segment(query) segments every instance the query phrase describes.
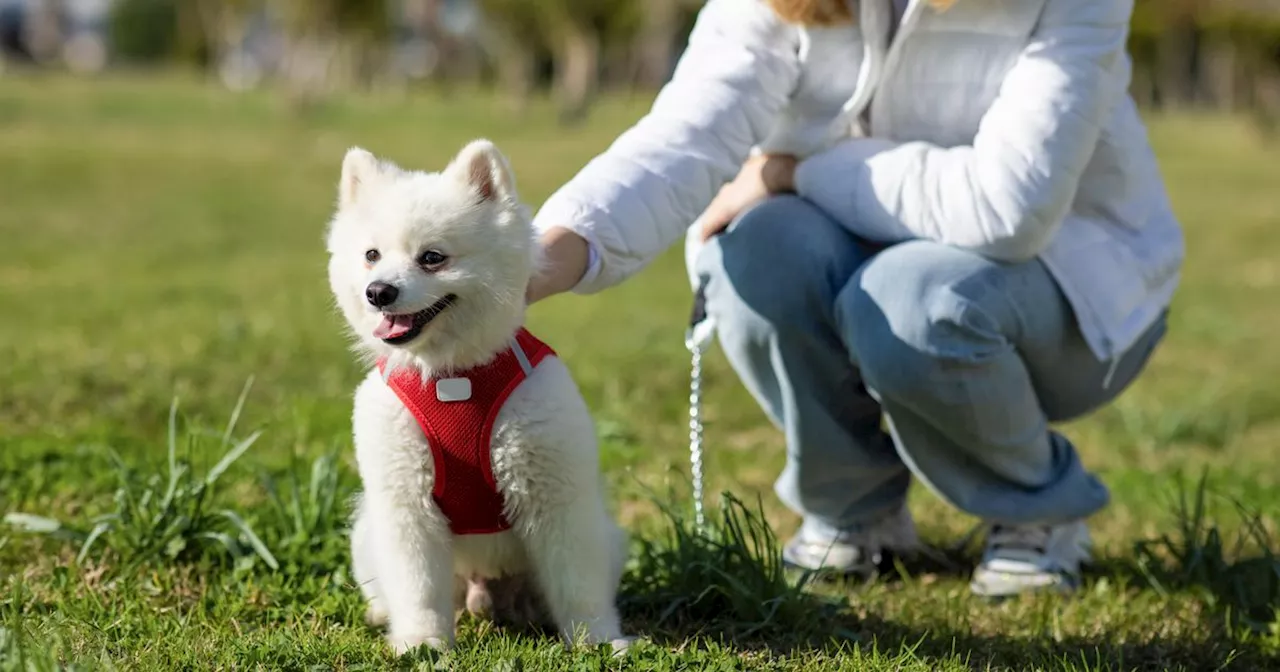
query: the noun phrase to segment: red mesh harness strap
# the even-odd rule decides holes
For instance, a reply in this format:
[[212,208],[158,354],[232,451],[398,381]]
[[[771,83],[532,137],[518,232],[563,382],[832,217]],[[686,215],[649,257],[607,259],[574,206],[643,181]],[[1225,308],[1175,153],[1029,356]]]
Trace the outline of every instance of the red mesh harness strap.
[[491,451],[493,425],[500,410],[511,394],[544,358],[555,352],[522,327],[510,347],[487,364],[446,377],[423,378],[417,370],[402,367],[387,373],[385,360],[379,360],[378,366],[389,386],[416,419],[429,444],[434,466],[433,498],[444,514],[454,534],[484,534],[504,531],[511,526],[505,514],[504,500],[496,485],[492,470]]

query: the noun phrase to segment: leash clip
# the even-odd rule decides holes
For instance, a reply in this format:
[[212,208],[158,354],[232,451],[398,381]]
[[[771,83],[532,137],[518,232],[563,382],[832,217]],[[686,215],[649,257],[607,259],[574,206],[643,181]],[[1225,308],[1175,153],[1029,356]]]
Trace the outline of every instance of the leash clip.
[[705,284],[700,284],[695,291],[694,302],[685,336],[685,346],[692,353],[701,353],[706,351],[713,340],[715,329],[714,321],[707,315],[705,303]]

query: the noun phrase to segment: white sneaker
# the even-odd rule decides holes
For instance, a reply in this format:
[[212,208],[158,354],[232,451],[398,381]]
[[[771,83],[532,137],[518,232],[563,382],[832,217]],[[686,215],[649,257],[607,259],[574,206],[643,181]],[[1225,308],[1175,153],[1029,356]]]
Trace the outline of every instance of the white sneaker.
[[970,586],[973,593],[979,596],[1001,598],[1034,591],[1049,590],[1069,592],[1079,587],[1081,566],[1089,561],[1092,542],[1087,527],[1082,520],[1058,525],[990,525],[983,559],[974,572]]
[[875,522],[833,533],[816,525],[803,524],[799,533],[783,547],[783,562],[794,568],[812,571],[845,574],[871,575],[895,556],[908,556],[920,550],[920,543],[910,511],[905,506]]

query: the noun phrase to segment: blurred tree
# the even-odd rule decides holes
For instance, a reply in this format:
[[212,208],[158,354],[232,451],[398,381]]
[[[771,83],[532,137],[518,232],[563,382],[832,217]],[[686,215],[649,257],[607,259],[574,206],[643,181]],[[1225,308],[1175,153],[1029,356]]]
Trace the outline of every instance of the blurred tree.
[[351,84],[369,85],[389,66],[388,47],[390,32],[390,14],[387,0],[275,0],[273,6],[277,10],[285,36],[282,73],[296,103],[306,104],[327,90]]
[[114,0],[109,15],[109,35],[115,57],[128,61],[155,61],[171,59],[201,67],[217,63],[227,50],[240,43],[248,12],[256,4],[248,0]]
[[1134,93],[1140,102],[1157,107],[1204,106],[1227,110],[1245,108],[1257,113],[1264,127],[1272,126],[1280,108],[1280,0],[1136,0],[1130,47],[1135,63]]
[[[465,0],[483,14],[479,44],[443,24],[447,0],[114,0],[109,34],[117,57],[132,61],[176,57],[188,62],[243,69],[253,81],[275,68],[297,100],[305,102],[331,88],[370,84],[392,71],[413,76],[468,80],[478,76],[477,47],[495,68],[500,89],[515,111],[520,110],[536,87],[549,83],[565,124],[581,120],[602,85],[636,85],[651,91],[669,78],[692,23],[705,0]],[[1204,107],[1251,110],[1269,123],[1280,116],[1280,0],[1136,0],[1129,47],[1135,64],[1133,90],[1140,104],[1161,107]],[[31,36],[46,60],[57,58],[61,41],[58,17],[64,0],[31,0],[38,11]],[[393,24],[404,32],[393,36]],[[399,60],[390,59],[394,46]]]
[[62,43],[65,38],[64,21],[66,14],[63,0],[31,0],[27,7],[29,13],[22,28],[24,47],[34,62],[44,64],[51,63],[58,58]]
[[127,62],[156,62],[176,58],[190,58],[199,63],[203,35],[197,25],[194,37],[189,31],[193,6],[181,0],[116,0],[111,7],[109,15],[109,40],[116,59]]
[[540,8],[542,2],[529,0],[477,0],[485,19],[487,41],[495,62],[499,88],[512,112],[518,114],[523,111],[536,85],[537,67],[540,56],[549,50],[545,24]]
[[449,17],[449,2],[445,0],[399,0],[399,12],[398,23],[405,38],[403,50],[398,59],[402,74],[411,79],[434,78],[437,82],[474,81],[480,77],[481,63],[476,45],[457,33],[465,31],[470,23],[466,17],[455,15],[451,24]]
[[499,79],[515,100],[522,100],[531,90],[537,51],[544,50],[550,54],[553,64],[553,87],[563,123],[575,123],[584,117],[598,87],[601,65],[601,54],[605,44],[628,42],[640,30],[646,0],[477,0],[498,39]]
[[189,0],[184,2],[175,2],[175,17],[174,54],[180,61],[203,67],[208,65],[212,56],[211,45],[203,28],[198,2]]
[[1209,0],[1136,0],[1134,23],[1152,32],[1155,37],[1150,50],[1155,59],[1151,75],[1157,87],[1158,103],[1168,106],[1188,106],[1196,104],[1199,92],[1196,81],[1200,64],[1200,22],[1209,4]]
[[[195,16],[194,20],[200,32],[199,40],[203,49],[205,62],[211,64],[221,64],[243,41],[252,12],[261,8],[261,3],[250,0],[190,0],[181,2],[185,12],[194,12]],[[183,20],[190,20],[184,15]]]
[[633,80],[637,85],[652,89],[666,83],[670,76],[698,12],[705,0],[649,0],[645,5],[643,13],[643,24],[636,41]]

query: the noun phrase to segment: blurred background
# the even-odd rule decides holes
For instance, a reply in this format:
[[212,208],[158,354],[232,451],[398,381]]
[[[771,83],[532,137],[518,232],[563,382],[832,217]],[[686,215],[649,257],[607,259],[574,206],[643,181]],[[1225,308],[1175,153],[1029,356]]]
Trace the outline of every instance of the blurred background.
[[204,71],[225,86],[235,90],[281,85],[301,102],[341,90],[413,86],[418,83],[497,84],[517,111],[536,90],[554,89],[566,122],[581,117],[600,87],[658,86],[668,75],[700,3],[689,0],[263,0],[0,0],[0,20],[5,58],[11,65],[66,69],[87,75],[115,68],[142,68],[177,65]]
[[[366,371],[352,354],[327,286],[324,240],[344,151],[357,144],[409,168],[436,170],[475,137],[490,137],[511,160],[523,199],[535,207],[646,112],[659,86],[668,79],[702,2],[685,0],[0,0],[0,513],[37,514],[87,529],[95,518],[163,497],[171,444],[199,477],[222,453],[230,415],[258,442],[222,478],[210,505],[240,512],[281,560],[281,572],[227,568],[214,539],[244,539],[221,518],[162,536],[133,513],[81,561],[57,536],[37,537],[0,524],[0,670],[5,662],[4,628],[24,617],[37,640],[62,639],[72,651],[142,670],[170,667],[300,669],[301,661],[366,660],[385,668],[377,639],[359,626],[360,596],[344,579],[346,506],[358,485],[351,448],[351,393]],[[1136,64],[1132,87],[1187,238],[1188,255],[1168,337],[1137,384],[1107,408],[1064,429],[1113,491],[1112,505],[1090,523],[1104,561],[1085,598],[1060,609],[1051,600],[992,610],[969,604],[963,575],[929,575],[860,589],[851,629],[929,658],[919,666],[862,669],[1075,669],[1122,669],[1280,669],[1280,384],[1280,159],[1280,0],[1137,0],[1130,49]],[[688,355],[682,343],[690,296],[680,250],[672,249],[633,280],[598,296],[558,296],[530,310],[530,327],[562,354],[591,408],[619,517],[642,538],[664,538],[659,502],[688,504]],[[782,440],[714,349],[706,360],[707,492],[730,490],[761,508],[778,535],[788,535],[798,521],[770,492],[784,460]],[[974,522],[917,487],[911,503],[926,539],[952,545]],[[120,557],[144,563],[132,583],[98,582]],[[1204,473],[1205,507],[1177,504]],[[696,573],[672,595],[705,593]],[[289,515],[270,483],[296,495]]]
[[[204,72],[230,90],[280,86],[302,105],[339,91],[413,86],[427,83],[497,85],[511,109],[519,112],[536,91],[553,92],[564,123],[580,120],[598,92],[626,88],[653,89],[668,78],[701,3],[697,0],[0,0],[0,45],[5,65],[97,74],[115,68],[187,67]],[[1138,0],[1130,46],[1135,60],[1134,96],[1151,109],[1196,107],[1228,111],[1248,110],[1269,128],[1280,114],[1280,0]]]

